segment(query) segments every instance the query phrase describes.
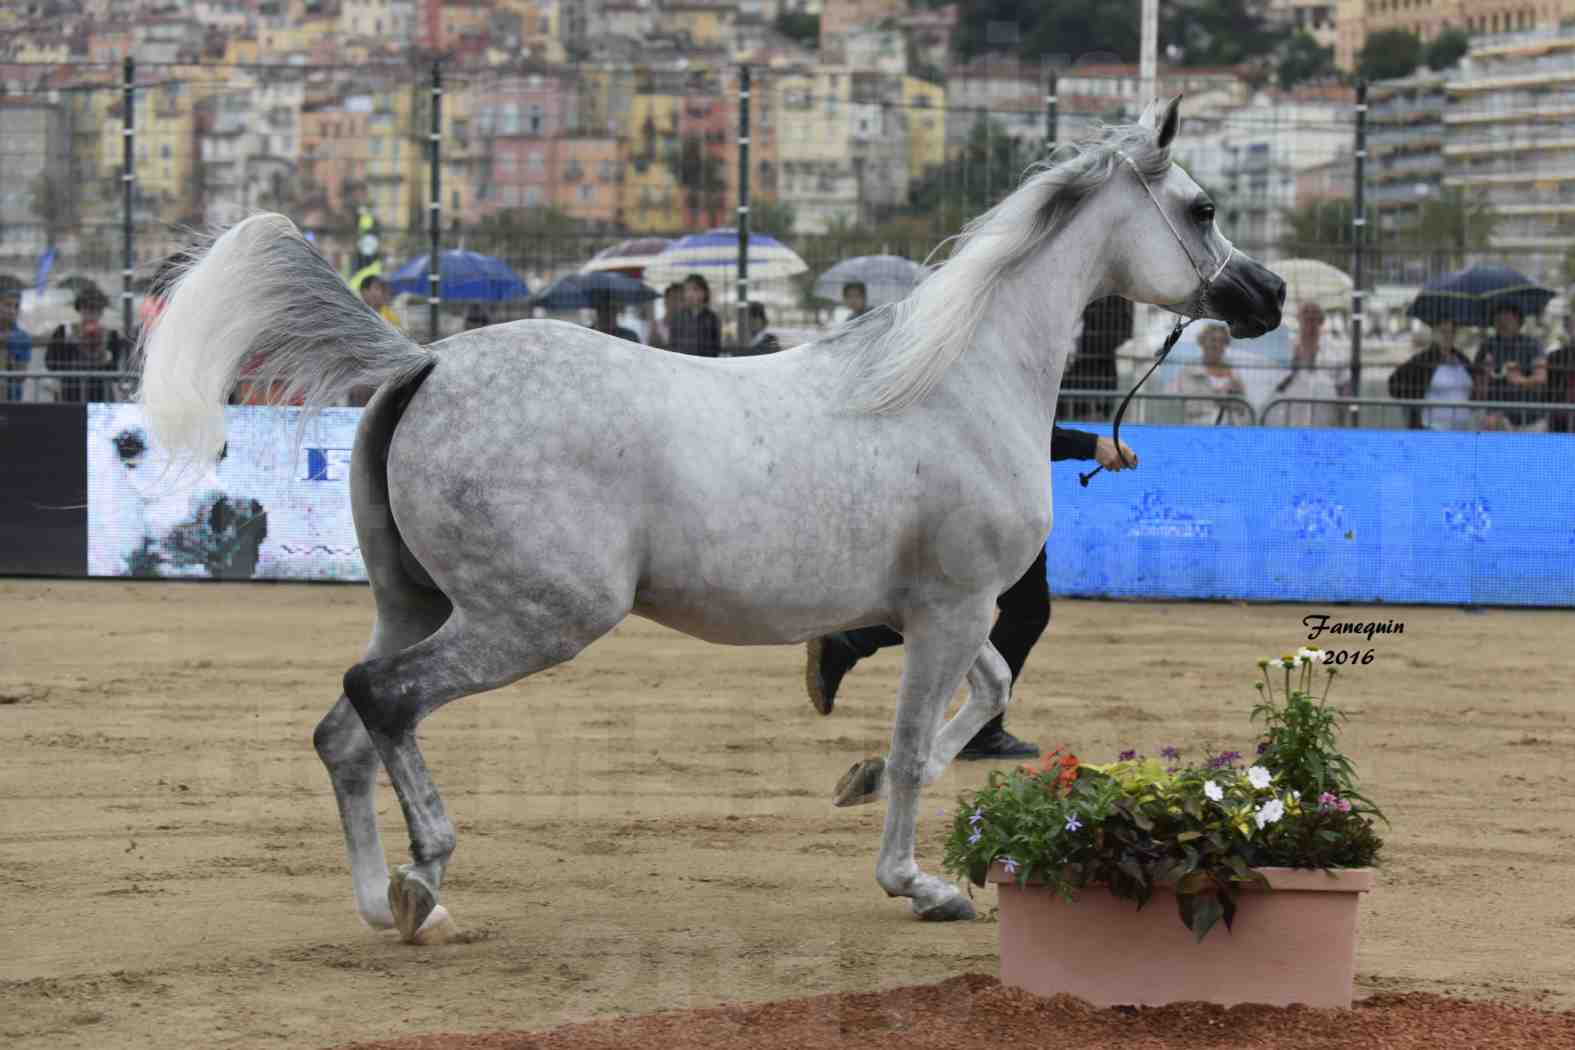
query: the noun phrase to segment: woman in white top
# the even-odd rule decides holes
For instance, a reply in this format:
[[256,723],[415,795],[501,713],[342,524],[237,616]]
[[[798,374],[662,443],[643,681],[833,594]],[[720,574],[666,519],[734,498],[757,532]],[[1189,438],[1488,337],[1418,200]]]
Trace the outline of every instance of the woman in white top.
[[1245,385],[1232,366],[1225,362],[1225,354],[1230,342],[1229,330],[1225,325],[1214,323],[1204,328],[1197,338],[1202,355],[1202,364],[1185,367],[1178,376],[1175,392],[1189,397],[1183,404],[1184,422],[1190,425],[1246,425],[1249,416],[1242,405],[1212,400],[1221,397],[1245,397]]
[[[1395,369],[1388,381],[1390,396],[1401,399],[1449,402],[1471,401],[1475,371],[1470,361],[1456,345],[1457,324],[1451,320],[1440,320],[1433,327],[1433,339],[1429,346]],[[1473,411],[1465,407],[1431,408],[1411,409],[1408,414],[1412,429],[1448,430],[1468,430],[1473,428]]]
[[[1337,384],[1327,372],[1316,367],[1321,345],[1324,310],[1314,302],[1303,302],[1298,311],[1298,330],[1291,367],[1275,386],[1273,392],[1273,398],[1315,399],[1330,402],[1338,396]],[[1307,427],[1336,427],[1341,423],[1340,406],[1333,404],[1317,404],[1303,401],[1284,406],[1269,423],[1283,417],[1285,425]]]

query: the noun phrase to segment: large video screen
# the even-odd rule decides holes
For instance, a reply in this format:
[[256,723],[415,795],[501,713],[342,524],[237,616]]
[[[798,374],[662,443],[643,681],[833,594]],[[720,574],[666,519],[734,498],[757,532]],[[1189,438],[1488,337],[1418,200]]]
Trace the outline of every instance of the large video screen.
[[1054,527],[1047,546],[1052,593],[1098,597],[1240,599],[1264,601],[1575,606],[1575,435],[1529,433],[1454,433],[1334,429],[1132,426],[1121,433],[1141,459],[1136,471],[1100,475],[1083,489],[1076,476],[1090,465],[1067,461],[1054,465]]
[[182,577],[229,579],[362,580],[366,578],[353,525],[348,478],[350,453],[361,409],[329,408],[309,423],[299,455],[292,458],[299,415],[298,410],[248,406],[226,408],[228,446],[214,463],[178,466],[152,442],[137,404],[92,404],[87,414],[87,568],[90,576]]

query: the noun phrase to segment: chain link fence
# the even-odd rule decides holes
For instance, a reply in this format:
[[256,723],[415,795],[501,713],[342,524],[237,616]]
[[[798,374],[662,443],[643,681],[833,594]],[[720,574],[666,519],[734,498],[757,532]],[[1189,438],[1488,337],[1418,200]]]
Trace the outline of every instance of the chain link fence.
[[[414,65],[79,65],[0,69],[0,273],[12,275],[32,355],[8,350],[10,371],[47,371],[50,341],[73,333],[79,290],[89,283],[106,293],[105,326],[132,337],[151,272],[198,231],[260,209],[288,214],[348,279],[425,265],[433,245],[500,257],[535,291],[631,237],[673,237],[736,225],[743,198],[752,235],[776,237],[804,263],[800,274],[748,283],[785,346],[813,336],[846,315],[839,288],[815,290],[816,279],[843,259],[886,254],[918,262],[944,257],[944,241],[1005,195],[1056,148],[1135,115],[1137,81],[1123,69],[978,62],[924,78],[887,55],[869,54],[859,67],[752,68],[747,163],[740,166],[741,70],[728,66],[659,69],[591,66],[449,71]],[[1484,116],[1507,112],[1489,91],[1464,91],[1424,76],[1374,86],[1364,111],[1349,88],[1253,93],[1233,72],[1174,70],[1161,75],[1160,93],[1187,93],[1176,159],[1218,202],[1220,227],[1243,250],[1264,261],[1303,260],[1291,297],[1320,304],[1319,353],[1296,372],[1316,386],[1280,389],[1306,320],[1293,311],[1281,332],[1225,351],[1239,384],[1198,378],[1209,337],[1194,328],[1153,390],[1205,406],[1181,418],[1201,422],[1211,397],[1244,398],[1255,420],[1272,397],[1387,397],[1387,376],[1432,337],[1404,314],[1421,283],[1479,260],[1505,263],[1557,292],[1571,280],[1569,203],[1575,151],[1511,155]],[[1108,299],[1089,308],[1064,382],[1063,417],[1106,418],[1110,398],[1148,364],[1169,323],[1155,311]],[[399,296],[393,308],[411,336],[426,341],[461,329],[469,303]],[[1527,328],[1546,350],[1568,340],[1559,323],[1569,308],[1563,296]],[[727,345],[737,344],[735,275],[711,282]],[[483,303],[491,323],[533,314],[530,302]],[[624,313],[642,337],[661,317],[660,301]],[[1364,302],[1360,335],[1351,312],[1358,249]],[[1469,356],[1484,332],[1463,329],[1460,345]],[[1362,371],[1350,367],[1359,338]]]

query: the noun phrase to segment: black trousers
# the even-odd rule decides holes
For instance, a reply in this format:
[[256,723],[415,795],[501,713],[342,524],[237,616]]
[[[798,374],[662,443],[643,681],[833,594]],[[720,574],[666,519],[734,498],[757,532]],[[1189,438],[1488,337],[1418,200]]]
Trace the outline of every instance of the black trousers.
[[[1050,621],[1050,594],[1048,585],[1046,552],[1042,547],[1033,563],[1019,580],[998,598],[999,616],[988,638],[1008,664],[1014,685],[1031,650]],[[882,648],[903,644],[901,634],[889,626],[880,625],[845,631],[842,636],[861,658],[870,656]],[[1005,715],[997,717],[980,730],[982,734],[1000,728]]]

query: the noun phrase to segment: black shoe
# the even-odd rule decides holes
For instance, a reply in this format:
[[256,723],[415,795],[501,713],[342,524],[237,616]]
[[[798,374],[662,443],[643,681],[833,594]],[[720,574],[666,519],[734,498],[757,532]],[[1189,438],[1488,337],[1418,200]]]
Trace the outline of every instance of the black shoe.
[[807,644],[806,689],[812,706],[822,715],[832,714],[838,688],[843,677],[857,663],[859,656],[839,635],[835,634],[813,640]]
[[988,727],[973,738],[956,757],[963,760],[1008,759],[1024,759],[1038,757],[1041,752],[1037,745],[1021,740],[1000,727]]

